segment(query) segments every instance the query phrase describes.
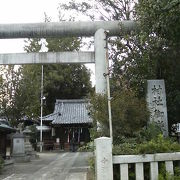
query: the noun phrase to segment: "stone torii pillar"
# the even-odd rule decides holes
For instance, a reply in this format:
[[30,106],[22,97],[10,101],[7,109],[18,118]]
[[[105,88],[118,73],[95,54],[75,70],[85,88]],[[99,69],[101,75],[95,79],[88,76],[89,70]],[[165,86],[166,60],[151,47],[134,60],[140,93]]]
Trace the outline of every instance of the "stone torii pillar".
[[[109,124],[109,128],[111,141],[113,142],[112,124],[111,105],[110,89],[109,76],[109,66],[107,40],[107,31],[101,28],[96,31],[94,41],[95,47],[95,79],[96,83],[95,90],[97,94],[107,94],[108,102],[108,106]],[[97,123],[97,127],[101,128],[101,126],[98,121]]]
[[106,94],[107,90],[107,83],[105,75],[107,71],[106,69],[107,69],[106,61],[108,57],[107,56],[106,40],[106,36],[105,31],[104,29],[100,29],[96,31],[94,39],[94,43],[95,59],[95,90],[97,94]]

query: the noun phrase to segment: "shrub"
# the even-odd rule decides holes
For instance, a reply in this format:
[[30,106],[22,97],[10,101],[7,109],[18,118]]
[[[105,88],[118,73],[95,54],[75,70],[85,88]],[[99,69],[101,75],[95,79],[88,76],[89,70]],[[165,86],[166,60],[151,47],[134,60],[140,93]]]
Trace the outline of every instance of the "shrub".
[[151,153],[149,154],[156,153],[175,152],[180,151],[180,146],[176,141],[175,143],[172,139],[168,138],[164,138],[162,134],[161,134],[156,138],[155,138],[148,142],[144,143],[141,144],[136,147],[138,154],[146,154]]
[[113,155],[124,155],[137,154],[136,149],[136,144],[130,143],[124,143],[120,145],[117,145],[113,146]]
[[172,139],[168,138],[164,138],[162,134],[161,134],[149,141],[144,142],[139,144],[140,143],[128,143],[126,142],[119,145],[115,145],[113,148],[113,153],[114,155],[135,154],[145,154],[162,153],[167,153],[180,151],[180,144],[179,144]]
[[[154,137],[153,139],[149,141],[145,141],[142,143],[136,143],[131,140],[126,140],[126,142],[122,143],[123,144],[113,146],[113,154],[116,155],[122,155],[139,154],[143,154],[162,153],[167,153],[180,151],[180,145],[172,139],[168,138],[164,138],[162,134],[158,134],[160,135]],[[174,177],[166,172],[165,169],[164,165],[160,164],[160,169],[159,180],[180,180],[180,171],[176,169]],[[114,175],[115,179],[118,179],[119,177],[119,166],[115,166],[114,164]],[[132,179],[136,178],[135,177],[134,170],[133,168],[135,167],[131,164],[128,166],[130,167],[129,172],[130,174]],[[147,166],[144,167],[145,171],[145,179],[149,179],[148,175],[149,173],[149,167]]]
[[94,143],[92,142],[90,142],[82,146],[78,149],[78,151],[83,152],[93,152],[94,150]]
[[92,156],[94,157],[90,157],[88,160],[88,163],[90,167],[90,170],[88,172],[88,178],[86,179],[91,180],[95,180],[95,159],[94,158],[96,157]]
[[172,175],[166,171],[165,166],[165,164],[160,164],[159,173],[159,175],[158,180],[180,180],[180,168],[178,167],[176,167],[174,171],[174,175]]

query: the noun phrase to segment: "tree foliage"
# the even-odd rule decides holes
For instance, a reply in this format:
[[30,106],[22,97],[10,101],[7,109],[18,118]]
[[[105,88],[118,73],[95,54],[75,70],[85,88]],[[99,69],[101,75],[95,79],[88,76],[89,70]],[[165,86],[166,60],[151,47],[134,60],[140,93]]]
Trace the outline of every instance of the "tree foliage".
[[179,1],[156,1],[152,0],[150,1],[139,1],[136,8],[137,15],[137,19],[139,22],[142,29],[140,34],[143,39],[142,41],[147,44],[147,47],[151,50],[147,53],[143,53],[143,58],[149,55],[149,59],[154,62],[155,71],[153,76],[157,79],[165,79],[168,110],[169,126],[179,121],[180,114],[178,110],[180,106],[180,82],[179,78],[180,74],[180,53],[179,49],[180,41],[180,5]]
[[[56,99],[72,99],[83,98],[88,94],[91,89],[90,78],[90,73],[84,65],[75,65],[69,64],[65,65],[57,64],[53,64],[49,65],[44,65],[44,95],[46,98],[44,106],[44,110],[45,114],[52,113]],[[31,98],[29,100],[33,102],[28,102],[29,106],[27,107],[32,109],[36,118],[39,113],[39,109],[40,111],[39,105],[40,95],[41,73],[41,65],[26,65],[22,67],[22,71],[23,77],[22,82],[26,84],[30,89],[29,93],[34,92],[35,99]],[[70,51],[74,51],[79,50],[81,42],[81,38],[60,38],[58,39],[48,38],[45,45],[49,52]],[[24,49],[28,52],[36,52],[40,51],[42,47],[42,42],[38,39],[30,39]],[[28,96],[28,92],[26,95]]]
[[137,97],[145,97],[146,93],[146,80],[151,79],[165,79],[167,102],[169,128],[170,130],[171,125],[179,121],[180,113],[179,109],[180,105],[180,79],[179,81],[180,73],[180,53],[179,49],[180,41],[180,5],[179,0],[164,0],[160,1],[152,0],[141,0],[137,1],[125,0],[119,0],[115,1],[109,0],[104,1],[102,0],[96,0],[95,6],[87,1],[79,4],[72,1],[68,4],[59,6],[69,10],[75,10],[83,14],[88,16],[93,20],[97,19],[106,20],[137,20],[139,32],[133,32],[127,36],[126,33],[123,37],[111,38],[109,40],[110,44],[109,59],[112,59],[111,78],[111,91],[117,91],[122,90],[125,88],[133,89]]
[[47,100],[47,108],[51,111],[52,111],[54,107],[54,103],[56,99],[77,99],[84,98],[91,92],[90,75],[89,71],[87,69],[84,65],[52,65],[50,66],[45,66],[44,72],[45,70],[46,74],[45,72],[45,79],[44,77],[45,83],[44,92],[46,96]]
[[[18,84],[20,80],[21,76],[20,71],[14,65],[6,66],[6,65],[0,67],[1,68],[0,83],[0,111],[1,117],[5,117],[10,120],[14,119],[13,118],[13,117],[18,118],[18,108],[16,108],[15,96],[16,96],[16,91],[18,87]],[[13,108],[14,106],[15,108]]]
[[[135,137],[137,133],[138,132],[145,126],[147,125],[148,116],[148,112],[146,108],[146,103],[144,99],[138,99],[132,91],[128,89],[127,89],[120,92],[116,92],[112,94],[111,107],[112,105],[112,115],[113,123],[112,121],[113,129],[113,133],[114,141],[115,143],[119,143],[123,136],[128,137]],[[109,136],[109,125],[108,114],[107,99],[105,96],[97,95],[92,98],[91,97],[90,113],[94,121],[95,125],[99,122],[101,124],[99,134],[101,136]],[[96,130],[96,125],[95,127],[95,132]]]
[[76,12],[75,14],[74,12],[74,18],[77,19],[78,19],[77,14],[76,15],[77,11],[79,15],[80,12],[81,14],[82,15],[89,17],[92,20],[130,20],[133,16],[134,11],[133,7],[135,3],[133,0],[119,0],[115,1],[109,0],[96,0],[95,3],[92,3],[91,0],[82,1],[81,3],[78,3],[73,0],[67,3],[60,3],[59,8],[60,9],[62,10]]
[[41,77],[41,66],[39,65],[22,65],[24,66],[20,67],[21,76],[22,76],[18,84],[18,87],[15,93],[15,107],[19,109],[19,118],[16,118],[16,120],[20,120],[22,118],[27,117],[29,118],[34,117],[38,117],[40,113],[40,97]]
[[[14,68],[14,66],[7,66],[6,71],[4,70],[0,80],[1,86],[1,94],[2,98],[1,109],[1,114],[16,122],[15,124],[22,118],[38,118],[40,114],[40,102],[41,80],[41,65],[24,65]],[[44,114],[52,113],[56,99],[73,99],[84,98],[91,91],[90,74],[89,70],[83,65],[75,64],[50,64],[48,65],[44,65],[44,96],[47,98],[44,102]],[[29,39],[25,41],[24,51],[28,52],[37,52],[42,51],[45,46],[49,52],[70,51],[79,51],[81,44],[81,38],[69,37],[71,38],[59,38],[57,39],[49,38],[42,40],[37,38],[33,39]]]

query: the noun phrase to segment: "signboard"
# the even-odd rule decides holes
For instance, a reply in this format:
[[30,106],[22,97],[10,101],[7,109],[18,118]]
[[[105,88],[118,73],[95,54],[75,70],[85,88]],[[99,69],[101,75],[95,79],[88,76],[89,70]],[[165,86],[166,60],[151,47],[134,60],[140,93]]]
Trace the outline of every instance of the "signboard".
[[[50,131],[51,129],[51,127],[49,126],[44,126],[43,124],[42,129],[42,131]],[[40,131],[41,130],[41,126],[36,126],[37,130]]]
[[160,125],[161,129],[162,129],[163,133],[164,136],[168,136],[168,128],[167,111],[166,100],[165,85],[164,80],[148,80],[147,83],[147,100],[148,106],[150,113],[150,122],[155,122]]

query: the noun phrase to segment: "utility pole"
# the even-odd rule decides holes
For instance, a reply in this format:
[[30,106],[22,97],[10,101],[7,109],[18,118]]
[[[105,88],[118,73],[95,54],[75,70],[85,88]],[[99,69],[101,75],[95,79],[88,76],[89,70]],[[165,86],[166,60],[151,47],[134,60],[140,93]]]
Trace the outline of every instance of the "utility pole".
[[42,70],[41,77],[41,119],[40,128],[41,126],[40,131],[40,151],[41,153],[43,148],[43,144],[42,135],[43,135],[42,132],[42,123],[43,109],[43,64],[41,70]]

